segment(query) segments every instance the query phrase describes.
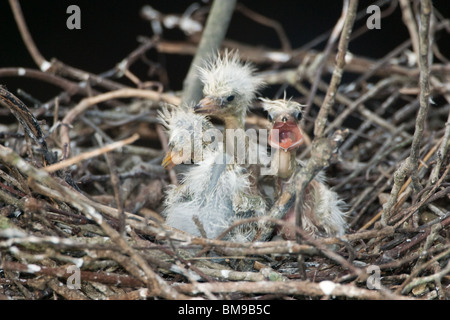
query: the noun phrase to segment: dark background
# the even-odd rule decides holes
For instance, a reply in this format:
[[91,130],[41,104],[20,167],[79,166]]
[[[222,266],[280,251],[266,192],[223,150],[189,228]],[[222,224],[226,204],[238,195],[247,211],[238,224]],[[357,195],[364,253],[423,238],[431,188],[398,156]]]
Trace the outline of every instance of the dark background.
[[[101,73],[112,68],[138,46],[137,37],[142,35],[149,37],[153,34],[149,22],[142,19],[139,13],[143,5],[147,4],[164,13],[183,13],[190,4],[197,1],[178,0],[82,1],[50,0],[28,1],[21,0],[21,4],[25,18],[36,44],[44,57],[48,60],[54,57],[67,64],[94,73]],[[245,6],[265,16],[280,22],[288,36],[293,48],[298,48],[334,26],[341,12],[342,1],[332,0],[299,1],[291,0],[239,0]],[[402,21],[400,11],[398,7],[393,14],[381,21],[381,30],[372,30],[350,43],[349,49],[352,53],[373,58],[381,58],[410,36]],[[0,67],[22,67],[37,68],[26,49],[16,26],[8,1],[2,0],[0,4]],[[245,43],[275,48],[280,48],[280,43],[274,31],[253,21],[239,13],[235,12],[226,37]],[[192,57],[177,55],[166,55],[162,61],[168,72],[170,87],[165,89],[180,90],[182,81],[188,69]],[[43,84],[36,80],[12,78],[0,78],[0,84],[6,85],[13,93],[18,87],[25,88],[32,95],[40,95],[50,89],[47,84]],[[65,11],[70,4],[77,4],[81,9],[81,30],[68,30],[65,22],[69,16]],[[450,49],[450,37],[445,32],[441,32],[440,47],[443,54],[449,57]],[[450,16],[450,0],[433,1],[435,6],[445,17]],[[163,37],[174,40],[185,38],[179,31],[166,31]],[[360,0],[359,10],[365,10],[374,0]],[[133,70],[144,82],[146,75],[144,71],[140,75],[139,70]],[[358,22],[355,27],[365,25],[366,18]],[[42,99],[51,98],[51,95]]]

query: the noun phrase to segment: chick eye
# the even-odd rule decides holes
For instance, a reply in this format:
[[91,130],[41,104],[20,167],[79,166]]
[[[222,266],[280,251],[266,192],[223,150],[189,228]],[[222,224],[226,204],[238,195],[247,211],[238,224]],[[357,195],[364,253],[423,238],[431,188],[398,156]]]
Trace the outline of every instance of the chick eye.
[[273,120],[273,116],[270,114],[268,114],[268,119],[271,123]]
[[235,97],[234,95],[231,95],[229,96],[225,99],[229,102],[233,101]]
[[296,115],[297,122],[298,121],[302,119],[302,113],[300,112],[299,111]]

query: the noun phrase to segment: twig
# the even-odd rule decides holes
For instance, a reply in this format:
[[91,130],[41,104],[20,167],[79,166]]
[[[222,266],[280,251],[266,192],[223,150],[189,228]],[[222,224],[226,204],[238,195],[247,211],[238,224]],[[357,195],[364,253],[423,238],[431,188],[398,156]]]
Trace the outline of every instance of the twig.
[[73,95],[78,93],[80,94],[87,95],[87,89],[71,81],[57,75],[46,73],[41,71],[28,68],[0,68],[0,77],[23,77],[35,79],[46,82],[63,89],[65,94]]
[[[384,253],[383,257],[384,259],[388,259],[390,258],[395,259],[399,257],[402,253],[410,249],[415,246],[419,243],[427,238],[431,231],[431,227],[430,227],[422,233],[418,234],[408,241],[399,245],[392,249],[385,252]],[[448,219],[441,221],[439,221],[440,226],[437,228],[443,228],[449,225],[450,225],[450,219],[446,218]]]
[[[395,77],[389,77],[381,80],[377,83],[369,90],[363,94],[356,100],[352,101],[340,93],[336,93],[335,98],[338,101],[347,105],[347,108],[341,113],[329,124],[325,130],[325,134],[330,132],[333,128],[338,128],[351,113],[359,109],[361,113],[365,109],[361,109],[363,103],[371,98],[375,97],[378,94],[384,89],[390,86],[392,86],[406,79],[402,78],[393,76]],[[398,131],[397,127],[390,124],[385,121],[377,121],[379,125],[385,127],[393,133]],[[371,120],[377,120],[375,117]],[[406,135],[403,132],[402,135]]]
[[[125,223],[126,218],[124,210],[124,200],[122,196],[120,185],[120,181],[118,176],[115,162],[113,157],[109,153],[104,153],[106,162],[108,166],[110,174],[110,178],[111,184],[113,188],[116,206],[118,210],[119,216],[119,231],[122,237],[126,236],[125,235],[125,227],[126,221]],[[101,134],[96,134],[95,137],[102,150],[106,148],[100,135]],[[136,133],[135,135],[136,141],[139,137]],[[111,145],[107,146],[110,147]]]
[[396,202],[404,181],[408,175],[412,174],[411,179],[414,180],[416,176],[419,164],[420,146],[421,141],[429,106],[430,89],[429,86],[429,59],[430,23],[432,6],[430,0],[425,0],[421,2],[421,8],[419,38],[419,43],[420,91],[420,107],[417,115],[415,128],[410,155],[400,166],[394,174],[394,185],[391,191],[390,198],[383,208],[382,217],[382,223],[387,224],[389,219],[392,214],[392,209]]
[[[118,286],[131,287],[139,287],[143,285],[143,283],[135,278],[124,275],[101,272],[93,272],[80,270],[80,280],[85,281],[91,281]],[[69,278],[73,274],[68,272],[67,271],[67,267],[56,267],[56,268],[37,265],[34,264],[28,265],[16,262],[5,262],[2,263],[2,267],[6,270],[19,271],[25,273],[53,276],[65,279]]]
[[413,49],[418,61],[420,58],[420,43],[419,36],[417,33],[417,26],[414,15],[411,8],[410,1],[406,0],[399,0],[401,9],[402,9],[402,17],[405,24],[406,25],[410,35],[410,37],[412,44]]
[[47,71],[51,64],[42,56],[34,42],[32,38],[26,23],[18,0],[9,0],[10,5],[14,15],[14,17],[19,28],[20,33],[25,44],[30,54],[35,62],[43,72]]
[[34,168],[22,159],[10,149],[0,146],[0,158],[4,161],[16,167],[22,172],[30,177],[39,180],[44,180],[46,184],[56,192],[66,197],[66,201],[82,212],[88,217],[94,220],[116,244],[138,264],[142,269],[144,273],[142,279],[147,285],[154,295],[173,299],[181,297],[171,288],[149,267],[144,259],[133,250],[120,234],[109,225],[97,210],[85,202],[80,201],[78,193],[58,183],[44,171]]
[[[441,142],[438,142],[424,157],[419,163],[417,170],[421,169],[423,165],[423,163],[426,163],[433,155],[436,151]],[[384,210],[384,208],[378,212],[373,218],[362,227],[358,230],[364,230],[370,227],[374,223],[381,217],[382,217]],[[411,178],[408,178],[408,179],[401,187],[398,193],[400,196],[407,189],[411,182]],[[405,199],[406,198],[401,198],[404,200],[398,200],[395,204],[393,210],[394,210],[399,207],[404,203]],[[395,172],[394,174],[394,181],[395,179]]]
[[446,124],[445,125],[445,131],[444,136],[441,142],[440,141],[440,146],[437,152],[437,158],[436,163],[430,175],[430,183],[433,184],[438,180],[439,172],[446,156],[448,156],[447,152],[449,148],[450,144],[450,109]]
[[[360,271],[340,256],[335,253],[327,248],[324,244],[319,241],[314,239],[306,234],[306,232],[300,227],[296,225],[295,232],[300,235],[304,243],[308,244],[316,248],[327,257],[332,260],[340,264],[345,268],[348,268],[351,272],[356,274],[360,274]],[[219,238],[223,236],[231,230],[239,225],[253,222],[254,221],[264,222],[268,222],[281,225],[287,225],[287,222],[267,217],[260,217],[258,218],[253,218],[245,219],[237,221],[220,235],[219,234]],[[303,248],[295,253],[316,254],[315,250],[311,250],[311,248],[299,246]],[[223,253],[229,252],[231,251],[223,248],[217,248],[217,251]],[[289,253],[294,253],[290,247],[289,249]],[[289,246],[292,244],[288,241]]]
[[315,122],[314,135],[318,138],[323,137],[328,114],[330,109],[334,103],[337,90],[342,78],[343,70],[345,63],[345,58],[352,29],[356,14],[358,2],[357,0],[350,0],[346,14],[343,28],[339,42],[338,51],[336,58],[336,62],[328,90]]
[[70,300],[87,300],[87,298],[83,293],[78,290],[76,290],[70,289],[55,278],[50,278],[47,283],[52,290],[65,298],[65,299]]
[[87,152],[82,153],[76,156],[64,160],[49,166],[47,166],[43,169],[47,172],[53,172],[67,167],[80,162],[109,152],[115,149],[120,148],[124,146],[132,143],[139,139],[139,134],[134,134],[134,135],[126,139],[112,143],[97,149]]
[[341,16],[336,24],[333,29],[328,40],[324,51],[320,57],[320,63],[315,73],[315,77],[312,81],[312,86],[308,98],[304,112],[304,114],[309,114],[309,110],[311,106],[316,93],[317,87],[319,80],[322,75],[323,69],[333,48],[335,43],[339,37],[340,32],[341,33],[347,13],[349,2],[348,0],[344,0],[342,10]]
[[413,289],[414,287],[424,283],[426,283],[434,281],[440,281],[440,279],[450,272],[450,262],[449,260],[446,267],[439,272],[432,274],[432,275],[414,279],[407,285],[403,288],[402,293],[407,293]]
[[48,150],[46,141],[40,126],[37,120],[27,107],[21,100],[16,97],[2,86],[0,86],[0,103],[8,107],[11,112],[16,118],[23,127],[28,136],[41,148],[47,163],[52,164],[54,161],[52,154]]
[[[401,221],[395,222],[395,223],[394,227],[398,227],[404,222],[415,212],[423,205],[430,201],[431,198],[436,189],[441,186],[441,185],[443,181],[446,177],[450,170],[450,164],[449,164],[444,172],[442,176],[435,185],[428,187],[431,189],[425,193],[424,197],[420,201],[409,208],[408,209],[406,214],[399,220]],[[393,216],[391,220],[395,221],[394,217],[396,218],[396,216]],[[443,195],[445,195],[446,191],[447,190],[443,190]],[[437,197],[437,193],[433,196]],[[392,221],[387,221],[390,222]]]
[[[281,294],[319,297],[327,295],[350,298],[382,300],[387,298],[392,299],[409,300],[409,298],[393,294],[386,294],[381,291],[371,290],[356,287],[353,285],[336,284],[331,282],[317,283],[306,281],[288,281],[284,282],[280,281],[260,281],[258,282],[233,282],[211,283],[201,283],[196,286],[202,289],[218,293],[226,293],[239,292],[249,294],[262,293]],[[178,284],[175,288],[181,292],[188,294],[195,292],[195,286],[188,284]],[[330,287],[325,287],[326,284]]]
[[[425,258],[423,253],[428,251],[429,248],[425,247],[421,250],[416,266],[409,276],[402,284],[398,289],[397,287],[396,293],[406,293],[410,291],[405,288],[414,279],[421,271],[426,269],[432,264],[437,261],[449,255],[450,253],[450,249],[448,249],[439,254],[435,256],[429,261],[427,263],[423,263],[419,264],[419,262]],[[435,239],[435,233],[443,227],[439,224],[433,226],[430,236],[431,235]]]
[[90,98],[86,98],[82,100],[63,118],[62,123],[65,125],[60,127],[60,137],[62,145],[67,147],[67,157],[70,153],[70,145],[69,130],[68,126],[73,122],[73,120],[91,106],[108,100],[119,98],[142,98],[157,101],[161,100],[173,104],[178,104],[180,100],[176,97],[168,94],[162,94],[154,91],[137,89],[127,88],[101,94]]
[[[338,47],[338,53],[336,59],[336,63],[328,90],[315,122],[314,133],[315,136],[312,145],[311,157],[304,168],[295,176],[296,195],[295,196],[295,217],[297,225],[301,227],[303,202],[303,198],[306,188],[310,182],[319,171],[329,164],[336,155],[337,148],[341,144],[348,132],[348,130],[344,132],[337,131],[332,139],[328,139],[324,138],[325,127],[329,111],[334,103],[336,93],[342,77],[343,69],[349,40],[356,14],[358,0],[350,0],[346,14],[342,31]],[[302,256],[299,256],[299,270],[303,270],[303,266]],[[301,237],[297,235],[297,242],[303,241]]]
[[292,48],[289,39],[284,30],[282,25],[278,21],[270,19],[248,8],[239,2],[236,6],[236,10],[257,22],[263,25],[273,28],[277,34],[281,43],[282,50],[288,53],[292,51]]

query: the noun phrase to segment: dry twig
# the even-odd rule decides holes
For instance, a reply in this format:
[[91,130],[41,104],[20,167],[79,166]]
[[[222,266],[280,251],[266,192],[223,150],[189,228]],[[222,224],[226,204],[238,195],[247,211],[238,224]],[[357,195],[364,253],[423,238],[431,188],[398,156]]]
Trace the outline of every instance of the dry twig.
[[[438,33],[448,31],[448,18],[432,8],[431,1],[391,1],[381,16],[398,15],[399,26],[406,25],[410,35],[378,60],[348,52],[348,44],[371,33],[366,26],[359,26],[366,16],[365,7],[356,13],[357,0],[344,0],[342,16],[333,29],[299,48],[291,47],[288,30],[283,30],[283,22],[260,14],[256,8],[235,7],[245,16],[263,28],[272,27],[280,37],[281,50],[224,38],[235,5],[235,1],[214,1],[213,6],[198,5],[190,19],[202,19],[210,12],[203,37],[194,34],[178,41],[165,39],[163,33],[139,39],[138,46],[109,71],[99,75],[42,56],[31,35],[17,0],[10,0],[10,5],[26,47],[39,69],[0,67],[0,76],[49,84],[59,91],[53,96],[34,96],[22,90],[15,95],[1,86],[0,134],[0,298],[25,299],[181,299],[314,299],[338,297],[344,299],[448,299],[449,272],[450,188],[449,184],[450,96],[446,85],[450,78],[448,59],[440,46]],[[294,91],[293,98],[314,104],[304,117],[305,147],[298,156],[305,164],[269,210],[267,218],[255,217],[236,221],[224,234],[244,224],[261,223],[268,227],[251,242],[243,243],[193,236],[164,225],[164,219],[160,214],[165,186],[177,183],[177,172],[167,172],[160,165],[167,141],[156,119],[156,109],[164,102],[177,105],[196,96],[185,86],[183,94],[168,91],[172,77],[160,61],[153,61],[149,53],[193,56],[192,71],[206,55],[219,49],[238,49],[243,59],[253,62],[260,71],[269,92],[280,87]],[[339,238],[313,238],[297,225],[298,242],[273,238],[273,228],[288,224],[281,219],[290,207],[299,206],[305,186],[322,169],[331,177],[328,182],[349,204],[349,231]],[[255,103],[245,124],[252,128],[266,128],[267,122]],[[144,62],[161,82],[138,77],[133,68],[138,61]],[[70,290],[68,266],[79,267],[81,288]],[[379,269],[379,289],[369,290],[370,270]],[[310,49],[322,42],[328,43],[322,52]],[[225,7],[227,12],[218,19],[214,18],[216,13]],[[353,80],[342,76],[347,72],[354,75]],[[236,261],[246,262],[244,271]],[[17,123],[8,120],[12,113]],[[308,280],[299,282],[299,274]],[[111,151],[107,157],[96,157]],[[27,108],[28,100],[35,108]],[[383,224],[376,223],[382,215]]]

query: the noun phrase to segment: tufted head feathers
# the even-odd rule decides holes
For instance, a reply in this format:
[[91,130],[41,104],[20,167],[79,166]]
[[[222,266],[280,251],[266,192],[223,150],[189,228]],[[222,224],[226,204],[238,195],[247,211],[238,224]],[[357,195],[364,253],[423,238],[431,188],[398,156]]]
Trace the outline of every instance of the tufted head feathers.
[[202,136],[204,132],[213,127],[209,120],[203,115],[195,114],[192,107],[183,105],[178,107],[167,105],[158,112],[158,116],[159,122],[163,124],[166,128],[169,136],[169,151],[163,160],[162,166],[170,168],[177,164],[184,163],[188,163],[196,160],[200,156],[204,146]]
[[255,97],[257,91],[262,85],[262,81],[254,75],[254,69],[251,64],[241,62],[236,51],[225,51],[224,53],[206,61],[203,66],[199,68],[199,74],[204,87],[203,91],[204,97],[195,108],[196,113],[201,113],[212,114],[224,118],[232,116],[240,118],[245,117],[247,109],[251,102]]
[[303,142],[303,136],[299,124],[302,114],[302,105],[294,101],[285,99],[287,98],[275,100],[260,98],[263,103],[263,107],[268,113],[269,119],[272,123],[272,126],[269,138],[269,143],[272,147],[286,151],[292,150],[300,146]]

